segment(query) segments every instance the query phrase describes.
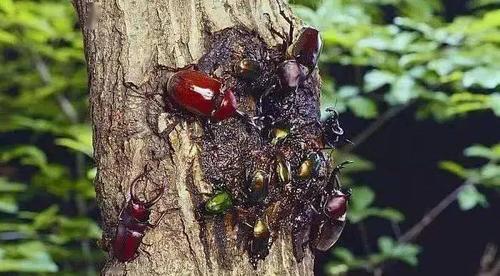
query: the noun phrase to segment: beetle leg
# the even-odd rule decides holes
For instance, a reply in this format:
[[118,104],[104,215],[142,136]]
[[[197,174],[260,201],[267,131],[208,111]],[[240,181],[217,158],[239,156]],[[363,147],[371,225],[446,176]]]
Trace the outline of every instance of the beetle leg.
[[177,211],[180,209],[178,208],[172,208],[167,210],[166,210],[162,212],[161,213],[160,217],[153,223],[148,222],[148,224],[147,225],[152,228],[154,228],[158,226],[160,222],[167,213],[171,213],[173,211]]
[[321,214],[320,213],[311,203],[310,205],[311,209],[317,214]]
[[209,137],[212,141],[213,140],[215,139],[215,135],[213,131],[209,126],[212,124],[212,120],[210,118],[203,122],[202,123],[204,131]]
[[283,47],[282,51],[286,52],[286,51],[288,47],[288,40],[285,35],[284,35],[279,32],[272,26],[272,22],[271,21],[270,16],[268,13],[264,13],[264,14],[266,17],[269,24],[268,25],[270,31],[273,36],[277,36],[284,41],[283,42],[281,46],[282,47]]
[[292,20],[286,15],[279,2],[278,0],[277,3],[279,7],[280,14],[288,23],[290,27],[289,26],[289,31],[287,43],[287,47],[284,49],[287,49],[293,42],[293,35],[294,29]]
[[264,98],[265,98],[275,89],[277,85],[275,84],[274,84],[269,87],[260,95],[258,100],[257,101],[257,112],[258,114],[262,114],[263,112],[263,108]]
[[149,209],[152,206],[157,202],[160,200],[164,193],[166,189],[166,185],[164,181],[163,184],[161,188],[159,189],[162,191],[158,193],[154,198],[149,201],[144,203],[144,206]]
[[[142,248],[140,248],[140,251],[146,254],[147,255],[149,256],[147,257],[151,257],[151,254],[149,252]],[[136,254],[138,254],[137,252]]]
[[347,164],[348,165],[354,163],[353,161],[347,160],[345,161],[344,161],[335,167],[333,171],[335,173],[339,173],[340,171],[341,170],[345,168]]
[[247,114],[237,109],[235,114],[241,119],[248,125],[255,129],[259,132],[262,131],[262,126],[257,125],[254,119]]

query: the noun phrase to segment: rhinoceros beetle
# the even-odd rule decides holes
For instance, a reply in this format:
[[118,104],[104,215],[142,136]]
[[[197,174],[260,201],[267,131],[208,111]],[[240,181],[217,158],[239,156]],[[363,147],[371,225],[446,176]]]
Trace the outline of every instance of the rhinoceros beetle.
[[238,117],[248,124],[260,130],[260,127],[256,124],[252,118],[238,109],[238,104],[236,98],[232,89],[224,87],[222,83],[217,79],[199,71],[191,69],[185,69],[174,73],[168,80],[165,90],[166,94],[165,101],[173,100],[179,106],[192,114],[200,116],[215,121],[222,121],[234,117]]

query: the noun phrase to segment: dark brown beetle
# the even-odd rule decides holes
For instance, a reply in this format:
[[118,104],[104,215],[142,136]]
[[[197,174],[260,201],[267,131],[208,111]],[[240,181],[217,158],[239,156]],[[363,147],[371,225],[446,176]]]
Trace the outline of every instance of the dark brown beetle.
[[339,116],[338,111],[332,108],[328,108],[326,111],[332,114],[322,123],[322,127],[324,131],[324,143],[330,147],[335,148],[339,144],[340,140],[344,134],[344,130],[342,128],[339,120]]
[[265,258],[269,254],[269,250],[271,245],[271,233],[268,224],[267,219],[258,217],[255,222],[252,231],[252,236],[250,237],[248,246],[249,246],[250,259],[253,266],[256,267],[257,261]]
[[[271,32],[283,39],[282,47],[287,60],[279,65],[277,73],[280,80],[281,88],[286,90],[295,89],[313,72],[317,65],[322,47],[322,40],[319,32],[317,29],[310,27],[303,27],[294,43],[293,38],[294,29],[292,20],[287,16],[280,7],[280,13],[290,26],[288,34],[284,35],[271,28]],[[296,63],[291,63],[292,60]]]
[[322,251],[327,251],[337,242],[342,232],[346,222],[346,215],[348,202],[350,195],[349,193],[345,194],[339,190],[336,190],[328,199],[324,204],[322,209],[323,217],[317,227],[316,234],[311,244],[316,249]]
[[166,187],[164,183],[160,192],[149,201],[143,202],[136,196],[134,192],[137,182],[145,176],[146,171],[135,179],[130,186],[129,191],[129,198],[119,215],[119,219],[115,237],[112,244],[112,254],[119,262],[129,262],[135,259],[138,255],[137,251],[141,243],[147,229],[155,227],[160,220],[162,219],[166,212],[163,212],[157,222],[153,224],[149,222],[152,207],[162,196]]
[[294,44],[292,45],[291,54],[295,59],[298,63],[308,68],[308,75],[310,75],[317,65],[321,51],[322,47],[322,42],[321,37],[319,31],[314,28],[310,27],[304,27],[298,37]]

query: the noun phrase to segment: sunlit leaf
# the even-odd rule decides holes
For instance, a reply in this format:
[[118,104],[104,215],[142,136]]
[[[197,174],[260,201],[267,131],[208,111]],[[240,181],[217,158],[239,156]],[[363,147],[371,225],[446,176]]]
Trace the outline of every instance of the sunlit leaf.
[[357,210],[361,210],[366,208],[374,202],[375,196],[374,192],[368,187],[366,186],[361,186],[359,187],[353,187],[352,190],[352,199],[350,203],[351,204],[351,208]]
[[27,187],[25,184],[14,182],[8,181],[7,178],[3,177],[0,177],[0,191],[1,193],[12,192],[21,192],[27,189]]
[[477,206],[478,205],[480,205],[484,207],[487,205],[487,201],[484,195],[479,192],[474,186],[470,185],[467,185],[458,195],[458,201],[459,205],[462,210],[469,210]]
[[0,195],[0,212],[9,213],[16,213],[18,210],[17,202],[16,202],[15,198],[11,195]]
[[18,159],[22,164],[27,165],[31,165],[39,167],[43,167],[47,164],[47,159],[45,153],[37,147],[29,145],[18,145],[0,152],[0,162],[6,162]]
[[463,79],[463,85],[466,87],[470,87],[476,85],[480,86],[487,89],[493,89],[500,84],[500,68],[494,68],[478,67],[466,72],[465,73]]
[[395,81],[396,77],[392,73],[385,71],[377,70],[373,70],[364,75],[364,88],[365,92],[370,92],[380,88],[384,85],[389,84],[390,84]]
[[357,117],[368,119],[374,118],[378,115],[378,111],[377,106],[374,101],[371,100],[365,97],[353,97],[347,101],[347,103],[349,107]]
[[58,268],[48,253],[46,247],[40,242],[23,242],[25,243],[20,243],[14,246],[3,246],[3,248],[6,252],[4,258],[0,259],[0,272],[57,272]]

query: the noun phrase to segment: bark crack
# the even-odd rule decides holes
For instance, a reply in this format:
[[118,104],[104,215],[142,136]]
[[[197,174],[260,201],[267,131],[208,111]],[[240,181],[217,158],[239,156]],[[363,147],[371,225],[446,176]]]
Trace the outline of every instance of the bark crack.
[[189,250],[195,262],[195,265],[199,275],[203,275],[200,266],[198,262],[196,253],[191,243],[191,239],[190,237],[186,231],[186,227],[184,219],[181,215],[180,217],[182,225],[182,231],[185,237],[188,244]]

